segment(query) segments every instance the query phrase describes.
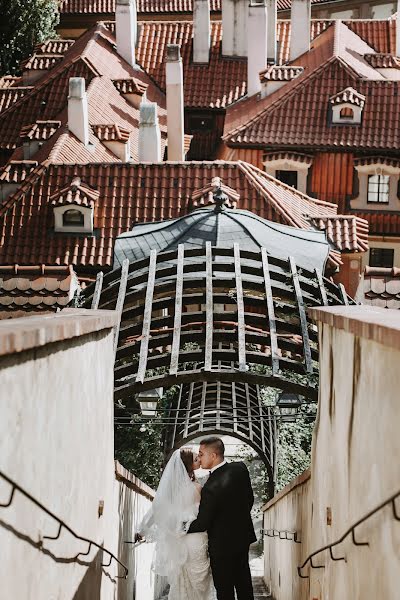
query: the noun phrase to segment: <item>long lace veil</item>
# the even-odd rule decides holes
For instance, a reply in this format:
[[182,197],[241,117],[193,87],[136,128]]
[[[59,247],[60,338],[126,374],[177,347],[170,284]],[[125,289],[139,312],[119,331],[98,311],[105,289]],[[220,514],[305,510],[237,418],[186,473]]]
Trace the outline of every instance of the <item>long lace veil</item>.
[[155,542],[155,552],[153,567],[155,573],[168,577],[170,581],[187,559],[186,546],[183,539],[191,523],[197,517],[199,504],[196,488],[191,480],[181,459],[180,450],[176,450],[172,455],[164,471],[151,508],[144,518],[140,526],[140,533],[146,537],[146,541]]

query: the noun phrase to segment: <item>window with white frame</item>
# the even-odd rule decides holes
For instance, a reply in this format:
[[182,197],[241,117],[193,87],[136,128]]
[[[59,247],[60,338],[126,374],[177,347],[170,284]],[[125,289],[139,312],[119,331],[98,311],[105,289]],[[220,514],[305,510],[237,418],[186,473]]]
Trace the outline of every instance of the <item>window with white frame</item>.
[[70,209],[66,211],[62,214],[63,222],[63,226],[74,226],[83,227],[85,219],[84,214],[81,210],[77,209]]
[[381,203],[385,204],[389,203],[389,189],[390,179],[389,175],[378,174],[368,175],[368,186],[367,199],[368,203]]

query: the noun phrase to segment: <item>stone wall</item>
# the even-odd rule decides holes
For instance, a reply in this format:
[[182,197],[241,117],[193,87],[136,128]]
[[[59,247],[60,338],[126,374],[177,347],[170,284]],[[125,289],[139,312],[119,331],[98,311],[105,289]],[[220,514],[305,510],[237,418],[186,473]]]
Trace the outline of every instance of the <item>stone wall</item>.
[[327,550],[314,559],[314,565],[324,565],[324,569],[303,569],[310,580],[299,580],[297,568],[311,552],[337,540],[357,521],[400,489],[400,476],[399,472],[400,440],[398,429],[400,410],[398,386],[400,362],[400,317],[398,311],[360,306],[310,310],[311,314],[319,324],[321,377],[318,415],[313,439],[311,479],[285,491],[265,507],[264,528],[297,529],[302,541],[301,546],[277,539],[265,538],[266,554],[266,579],[275,600],[324,600],[329,598],[373,600],[398,597],[400,565],[400,523],[394,520],[391,506],[387,506],[356,529],[356,539],[370,546],[355,546],[350,537],[334,549],[334,557],[345,557],[347,561],[332,561]]
[[[63,530],[58,540],[46,540],[43,536],[57,534],[59,524],[17,491],[9,508],[0,508],[0,566],[1,596],[18,600],[84,600],[133,599],[132,590],[145,586],[151,593],[150,556],[151,548],[135,550],[124,542],[131,540],[136,522],[150,505],[151,491],[118,466],[116,479],[113,451],[113,328],[117,316],[111,311],[89,311],[69,309],[54,315],[24,318],[0,323],[0,470],[13,480],[79,534],[108,549],[130,568],[128,580],[115,579],[125,571],[113,561],[109,567],[101,567],[101,561],[108,563],[109,557]],[[10,485],[0,477],[0,502],[6,502],[10,493]]]

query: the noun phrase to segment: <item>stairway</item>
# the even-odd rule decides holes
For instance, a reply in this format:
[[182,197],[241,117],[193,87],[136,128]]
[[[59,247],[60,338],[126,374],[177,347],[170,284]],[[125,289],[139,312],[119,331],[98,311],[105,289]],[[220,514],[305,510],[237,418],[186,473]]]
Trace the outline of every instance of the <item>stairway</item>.
[[257,576],[253,578],[254,600],[271,600],[271,596],[267,595],[267,591],[263,577]]

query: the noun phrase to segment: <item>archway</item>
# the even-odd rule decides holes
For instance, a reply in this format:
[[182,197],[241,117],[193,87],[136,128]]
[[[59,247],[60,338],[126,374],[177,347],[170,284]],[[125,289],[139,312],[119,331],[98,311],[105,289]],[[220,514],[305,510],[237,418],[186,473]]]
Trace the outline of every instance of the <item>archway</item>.
[[318,332],[307,316],[307,308],[311,306],[346,304],[350,302],[343,288],[322,277],[318,270],[310,271],[298,266],[293,258],[285,260],[268,255],[264,247],[257,252],[240,249],[237,243],[232,248],[213,247],[207,242],[204,248],[179,246],[177,250],[158,253],[154,249],[149,257],[132,263],[125,261],[122,267],[98,278],[96,283],[85,290],[83,306],[93,308],[116,309],[122,318],[115,339],[115,399],[117,406],[138,412],[137,394],[145,390],[180,386],[179,401],[166,409],[176,417],[167,421],[165,434],[168,448],[176,447],[202,433],[222,433],[235,436],[249,444],[260,456],[272,474],[274,460],[272,448],[273,442],[271,410],[261,402],[258,386],[266,386],[297,394],[309,401],[316,401],[318,393]]

